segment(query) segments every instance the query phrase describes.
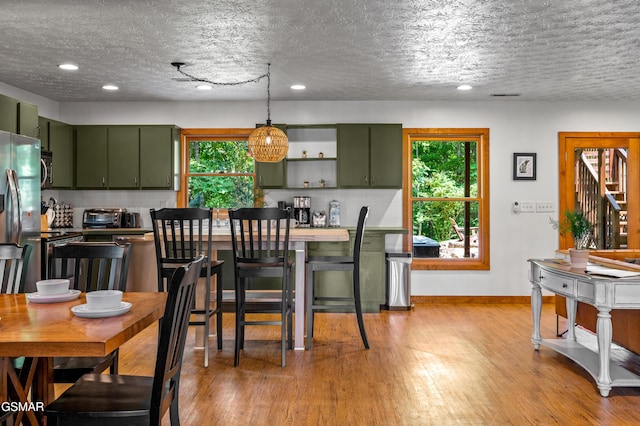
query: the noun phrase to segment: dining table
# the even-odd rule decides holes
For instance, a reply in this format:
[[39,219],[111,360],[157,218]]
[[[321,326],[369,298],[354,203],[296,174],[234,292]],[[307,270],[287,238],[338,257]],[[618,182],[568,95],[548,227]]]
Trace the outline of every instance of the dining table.
[[[305,326],[305,294],[306,272],[305,263],[307,255],[307,242],[332,242],[349,241],[350,237],[348,228],[332,227],[317,228],[305,227],[290,228],[289,243],[289,250],[295,252],[294,285],[295,298],[294,305],[294,350],[305,350],[304,334]],[[231,237],[231,231],[229,225],[212,228],[213,250],[232,250]],[[199,327],[196,331],[196,341],[200,342],[205,338]],[[144,235],[145,239],[154,240],[154,235],[153,232]],[[214,252],[213,256],[218,256]]]
[[[106,317],[88,315],[76,316],[71,308],[86,304],[85,293],[81,293],[76,299],[52,303],[32,303],[26,294],[0,294],[0,399],[5,407],[18,408],[16,424],[43,424],[43,407],[55,399],[53,376],[53,357],[99,357],[106,356],[163,316],[167,297],[166,293],[150,292],[124,292],[122,301],[125,305],[130,304],[129,310],[121,315]],[[15,358],[25,361],[18,373],[14,363]]]

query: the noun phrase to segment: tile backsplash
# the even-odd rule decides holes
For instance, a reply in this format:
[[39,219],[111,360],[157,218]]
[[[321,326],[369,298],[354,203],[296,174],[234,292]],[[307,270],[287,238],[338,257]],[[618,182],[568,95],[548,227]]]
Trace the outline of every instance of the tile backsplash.
[[129,212],[140,213],[142,223],[140,227],[151,228],[151,221],[149,211],[152,208],[176,207],[176,191],[138,191],[116,190],[102,191],[80,190],[75,191],[67,190],[44,190],[42,193],[42,199],[46,201],[51,197],[55,198],[59,203],[69,203],[73,208],[74,219],[73,222],[73,228],[82,228],[82,217],[83,213],[86,208],[126,208]]

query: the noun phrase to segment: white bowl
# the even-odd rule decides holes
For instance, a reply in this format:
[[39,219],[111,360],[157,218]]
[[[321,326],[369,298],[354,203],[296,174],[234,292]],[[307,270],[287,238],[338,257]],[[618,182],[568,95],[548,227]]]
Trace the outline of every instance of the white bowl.
[[86,293],[87,310],[93,310],[114,309],[120,307],[122,299],[122,291],[116,290],[99,290]]
[[36,281],[37,294],[41,295],[54,295],[67,293],[69,289],[70,280],[66,279],[50,279],[46,280]]

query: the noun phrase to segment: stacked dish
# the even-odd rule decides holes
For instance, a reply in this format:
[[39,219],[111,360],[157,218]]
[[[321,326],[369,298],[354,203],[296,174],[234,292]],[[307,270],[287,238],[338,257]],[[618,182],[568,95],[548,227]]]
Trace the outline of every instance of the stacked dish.
[[53,303],[69,301],[77,298],[82,293],[78,290],[69,290],[70,280],[66,279],[50,279],[38,281],[36,283],[37,292],[25,294],[27,299],[30,303]]
[[86,296],[87,303],[71,307],[71,310],[76,316],[86,318],[103,318],[121,315],[127,312],[131,309],[131,303],[122,301],[122,291],[116,290],[100,290],[87,293]]

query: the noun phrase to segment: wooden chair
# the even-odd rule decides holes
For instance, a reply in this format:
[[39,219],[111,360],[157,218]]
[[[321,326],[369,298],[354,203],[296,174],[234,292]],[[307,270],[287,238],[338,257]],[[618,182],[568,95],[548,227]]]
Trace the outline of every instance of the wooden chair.
[[[365,225],[369,211],[369,206],[364,206],[360,210],[352,256],[309,256],[306,263],[306,303],[307,329],[306,350],[311,349],[312,344],[314,321],[314,312],[319,311],[327,312],[351,310],[355,311],[362,340],[365,348],[369,349],[362,313],[360,283],[360,255]],[[317,296],[319,282],[315,283],[314,277],[315,271],[352,271],[353,278],[352,283],[353,296]]]
[[205,261],[204,256],[199,256],[192,263],[174,269],[174,273],[170,280],[167,301],[163,317],[160,322],[159,339],[154,377],[119,375],[87,374],[46,407],[44,412],[50,425],[146,425],[160,425],[164,414],[170,410],[171,425],[179,425],[179,379],[191,308],[194,301],[197,281]]
[[[465,228],[458,225],[455,219],[449,217],[450,223],[451,221],[452,228],[461,242],[465,240]],[[478,227],[470,227],[470,233],[471,231],[470,239],[470,243],[477,244],[478,232]]]
[[[203,326],[204,330],[203,342],[204,354],[204,366],[208,368],[209,354],[208,340],[210,333],[210,317],[216,315],[216,333],[218,350],[222,350],[222,299],[223,295],[222,282],[223,261],[210,259],[213,248],[212,243],[213,215],[213,209],[191,208],[165,208],[160,210],[150,209],[154,237],[158,276],[158,291],[166,291],[166,285],[177,267],[193,260],[202,253],[206,257],[200,277],[206,278],[205,285],[204,304],[202,309],[192,307],[192,314],[202,316],[202,319],[194,319],[189,322],[190,325]],[[216,279],[216,304],[215,309],[211,309],[211,282],[214,275]]]
[[[19,246],[14,243],[0,243],[0,293],[7,294],[15,294],[24,292],[25,277],[26,275],[25,271],[32,248],[30,245]],[[6,384],[9,395],[13,395],[13,399],[18,400],[17,389],[27,389],[30,387],[32,376],[35,372],[35,364],[31,358],[18,357],[11,360],[12,366],[7,365],[6,368],[13,368],[18,371],[17,377],[9,377]],[[24,413],[20,411],[16,412],[9,410],[0,409],[0,424],[5,425],[20,424]],[[18,379],[18,384],[12,381]]]
[[28,261],[32,247],[29,245],[22,246],[12,243],[0,243],[0,272],[2,272],[0,279],[0,293],[9,294],[24,293],[25,267],[28,263]]
[[[101,290],[116,290],[125,291],[129,265],[129,252],[131,244],[127,243],[123,245],[109,242],[73,242],[65,245],[54,247],[50,267],[52,278],[70,278],[70,288],[86,292]],[[118,349],[105,357],[54,357],[54,383],[74,383],[83,375],[89,373],[100,373],[109,368],[111,374],[118,374]]]
[[[281,329],[281,345],[282,367],[286,366],[286,343],[288,338],[289,348],[292,349],[292,298],[291,272],[294,263],[289,260],[288,251],[290,224],[289,212],[276,208],[243,208],[229,211],[234,264],[236,303],[236,332],[234,366],[239,366],[240,349],[244,349],[244,326],[263,325],[279,325]],[[277,292],[277,307],[273,309],[273,300],[251,300],[257,308],[247,310],[247,280],[262,277],[276,277],[281,279],[281,285]],[[262,319],[247,320],[246,315],[258,313],[280,314],[280,319],[273,321]]]

